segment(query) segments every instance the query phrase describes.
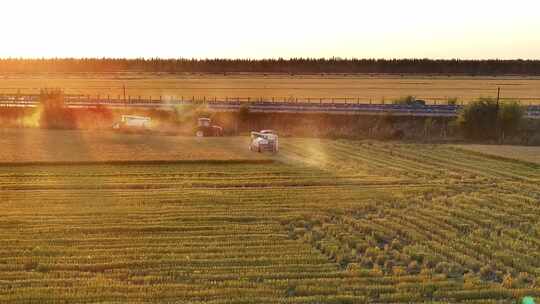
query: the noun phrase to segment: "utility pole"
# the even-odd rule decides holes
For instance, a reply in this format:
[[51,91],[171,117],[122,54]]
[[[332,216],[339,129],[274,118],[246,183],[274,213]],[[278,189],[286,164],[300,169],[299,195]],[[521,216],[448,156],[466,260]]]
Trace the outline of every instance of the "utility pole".
[[123,95],[124,103],[126,100],[126,88],[124,83],[123,85]]

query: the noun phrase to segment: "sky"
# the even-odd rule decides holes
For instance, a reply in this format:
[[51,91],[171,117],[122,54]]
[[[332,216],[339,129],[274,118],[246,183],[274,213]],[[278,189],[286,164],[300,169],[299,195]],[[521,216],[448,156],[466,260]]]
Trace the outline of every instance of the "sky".
[[465,0],[442,1],[438,0],[378,0],[366,1],[330,0],[326,1],[310,0],[134,0],[127,1],[112,0],[2,0],[0,4],[0,57],[85,57],[238,58],[289,58],[298,57],[389,58],[540,59],[540,1],[536,0]]

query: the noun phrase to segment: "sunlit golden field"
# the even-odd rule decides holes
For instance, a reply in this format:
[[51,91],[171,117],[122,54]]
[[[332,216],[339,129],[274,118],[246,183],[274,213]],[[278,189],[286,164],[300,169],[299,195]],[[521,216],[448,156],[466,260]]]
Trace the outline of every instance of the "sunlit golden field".
[[[142,303],[509,303],[525,295],[540,296],[540,205],[540,166],[495,158],[444,145],[428,145],[365,141],[282,138],[280,154],[273,156],[247,153],[246,139],[241,137],[198,140],[194,138],[127,136],[122,139],[113,134],[64,131],[26,134],[24,130],[16,136],[1,136],[0,197],[0,303],[112,302]],[[44,164],[10,165],[4,162],[34,159],[41,161],[62,160],[202,160],[193,162],[49,165]],[[208,158],[245,160],[241,162],[208,162]],[[7,159],[4,147],[22,155]],[[260,158],[273,159],[273,163],[253,161]]]
[[519,99],[526,103],[540,103],[540,77],[521,77],[501,76],[497,77],[433,76],[343,75],[306,75],[302,76],[251,74],[214,75],[200,74],[111,73],[104,74],[5,74],[1,76],[0,93],[37,93],[41,88],[50,87],[64,88],[66,93],[116,98],[123,98],[123,88],[125,84],[127,97],[138,98],[172,98],[203,98],[273,98],[359,98],[365,102],[371,100],[375,102],[388,101],[402,96],[413,95],[431,102],[442,102],[454,97],[465,102],[481,97],[494,97],[497,93],[497,87],[501,87],[502,97]]
[[170,136],[156,136],[152,134],[126,134],[109,131],[54,131],[39,129],[0,129],[0,162],[15,162],[19,163],[36,162],[96,162],[119,161],[125,162],[132,161],[198,161],[202,160],[235,161],[265,159],[266,157],[248,152],[249,138],[201,138]]
[[520,160],[528,162],[540,164],[540,147],[524,146],[498,145],[483,145],[470,144],[466,145],[460,145],[457,147],[464,149],[491,155]]

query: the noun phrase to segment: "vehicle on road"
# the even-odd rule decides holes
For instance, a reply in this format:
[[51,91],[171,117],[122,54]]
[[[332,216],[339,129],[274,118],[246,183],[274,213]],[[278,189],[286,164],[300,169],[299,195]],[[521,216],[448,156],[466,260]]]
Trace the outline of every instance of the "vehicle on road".
[[279,150],[279,140],[277,132],[273,130],[263,130],[259,132],[251,132],[251,141],[249,147],[250,151],[255,151],[260,153],[263,152],[268,151],[276,154]]

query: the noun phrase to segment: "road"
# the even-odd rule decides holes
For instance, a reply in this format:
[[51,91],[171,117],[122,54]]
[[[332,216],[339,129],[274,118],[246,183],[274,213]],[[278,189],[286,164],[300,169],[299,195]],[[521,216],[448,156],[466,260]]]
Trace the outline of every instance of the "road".
[[[79,96],[65,96],[65,103],[68,107],[77,108],[87,108],[99,106],[118,108],[142,108],[172,110],[176,107],[184,105],[206,105],[209,111],[222,112],[236,112],[243,106],[248,104],[250,112],[279,113],[313,113],[355,115],[361,114],[366,115],[424,116],[429,117],[456,117],[462,105],[407,105],[385,104],[374,104],[358,101],[347,103],[316,102],[254,101],[248,103],[236,101],[222,100],[169,100],[165,101],[161,100],[120,100],[83,98]],[[0,107],[36,107],[39,103],[37,95],[24,96],[0,95]],[[540,106],[525,106],[526,116],[530,118],[540,119]]]

